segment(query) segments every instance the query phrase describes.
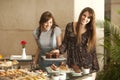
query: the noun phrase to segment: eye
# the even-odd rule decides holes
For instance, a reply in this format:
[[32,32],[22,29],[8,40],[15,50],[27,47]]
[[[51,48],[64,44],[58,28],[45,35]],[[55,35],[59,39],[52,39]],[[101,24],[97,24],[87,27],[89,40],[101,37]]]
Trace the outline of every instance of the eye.
[[87,15],[83,14],[84,17],[87,17],[85,16]]
[[51,23],[52,23],[52,21],[48,22]]
[[90,15],[88,18],[89,19],[91,19]]

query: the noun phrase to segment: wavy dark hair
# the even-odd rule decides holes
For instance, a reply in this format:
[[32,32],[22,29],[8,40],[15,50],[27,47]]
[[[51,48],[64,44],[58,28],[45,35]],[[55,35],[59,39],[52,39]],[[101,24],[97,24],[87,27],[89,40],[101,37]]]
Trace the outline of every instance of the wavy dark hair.
[[88,52],[92,50],[93,48],[94,46],[95,48],[96,42],[96,31],[95,18],[95,13],[93,9],[89,7],[87,7],[83,9],[80,14],[78,20],[76,27],[77,37],[77,43],[80,44],[81,42],[81,34],[82,36],[80,29],[81,25],[80,27],[81,23],[81,18],[84,12],[88,11],[90,15],[90,21],[87,25],[86,23],[86,28],[88,35]]
[[54,28],[59,26],[57,25],[53,16],[51,12],[47,11],[43,13],[40,18],[38,31],[38,39],[41,33],[42,29],[42,28],[45,22],[46,22],[52,18],[53,22],[51,29],[52,28],[51,38],[54,33]]

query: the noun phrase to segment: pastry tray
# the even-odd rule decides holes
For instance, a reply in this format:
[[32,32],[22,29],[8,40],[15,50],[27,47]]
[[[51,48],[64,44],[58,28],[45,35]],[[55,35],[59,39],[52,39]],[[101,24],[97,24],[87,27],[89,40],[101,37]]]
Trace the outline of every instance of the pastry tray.
[[53,60],[58,61],[62,61],[66,60],[66,58],[62,56],[61,56],[58,58],[46,58],[46,56],[42,56],[43,59],[49,61],[55,61]]
[[82,72],[78,73],[74,72],[74,71],[73,69],[71,73],[73,77],[74,76],[82,76],[83,75]]

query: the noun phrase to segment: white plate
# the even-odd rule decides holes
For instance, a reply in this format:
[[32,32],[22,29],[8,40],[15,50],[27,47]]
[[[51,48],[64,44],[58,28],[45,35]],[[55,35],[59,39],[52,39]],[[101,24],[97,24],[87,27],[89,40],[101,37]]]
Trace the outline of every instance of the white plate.
[[72,72],[71,69],[66,70],[62,70],[58,68],[59,69],[55,71],[54,69],[53,71],[51,67],[46,67],[46,69],[48,72],[49,73],[54,73],[63,72],[68,73]]
[[51,67],[46,67],[47,72],[50,73],[58,73],[59,71],[60,70],[56,70],[56,71],[51,69]]
[[65,60],[67,59],[62,56],[61,58],[61,56],[58,58],[46,58],[46,56],[42,56],[43,59],[46,60],[50,61],[57,60],[58,61]]
[[73,75],[71,76],[82,76],[82,72],[78,73],[74,72],[70,73]]
[[77,73],[72,69],[71,68],[72,73],[71,71],[72,76],[82,76],[82,73],[84,72]]
[[10,58],[10,60],[15,60],[13,59],[18,60],[32,60],[32,55],[28,55],[27,54],[26,59],[22,59],[22,55],[11,55]]

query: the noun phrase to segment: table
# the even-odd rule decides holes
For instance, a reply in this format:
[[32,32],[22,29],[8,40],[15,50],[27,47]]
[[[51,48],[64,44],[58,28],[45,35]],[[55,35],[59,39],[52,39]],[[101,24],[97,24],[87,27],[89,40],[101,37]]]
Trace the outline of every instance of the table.
[[17,60],[19,63],[19,67],[22,68],[26,68],[31,69],[32,67],[33,56],[31,55],[26,55],[26,59],[24,59],[23,60],[22,55],[11,55],[10,58],[10,60]]
[[[32,66],[33,56],[31,55],[27,55],[27,58],[26,59],[22,59],[22,56],[20,55],[11,55],[9,58],[9,60],[14,60],[14,59],[20,62],[19,63],[20,68],[24,69],[25,68],[30,68],[31,70]],[[67,71],[66,74],[66,80],[93,80],[92,77],[92,73],[83,75],[81,76],[73,76],[71,73],[71,71]],[[50,67],[46,67],[47,70],[50,75],[52,74],[52,75],[55,73],[57,72],[53,72],[53,74],[51,72],[49,68]],[[53,80],[51,78],[50,76],[50,80]],[[63,61],[65,60],[67,59],[63,59]],[[57,73],[59,73],[58,71]],[[8,58],[7,57],[7,59],[8,59]]]

